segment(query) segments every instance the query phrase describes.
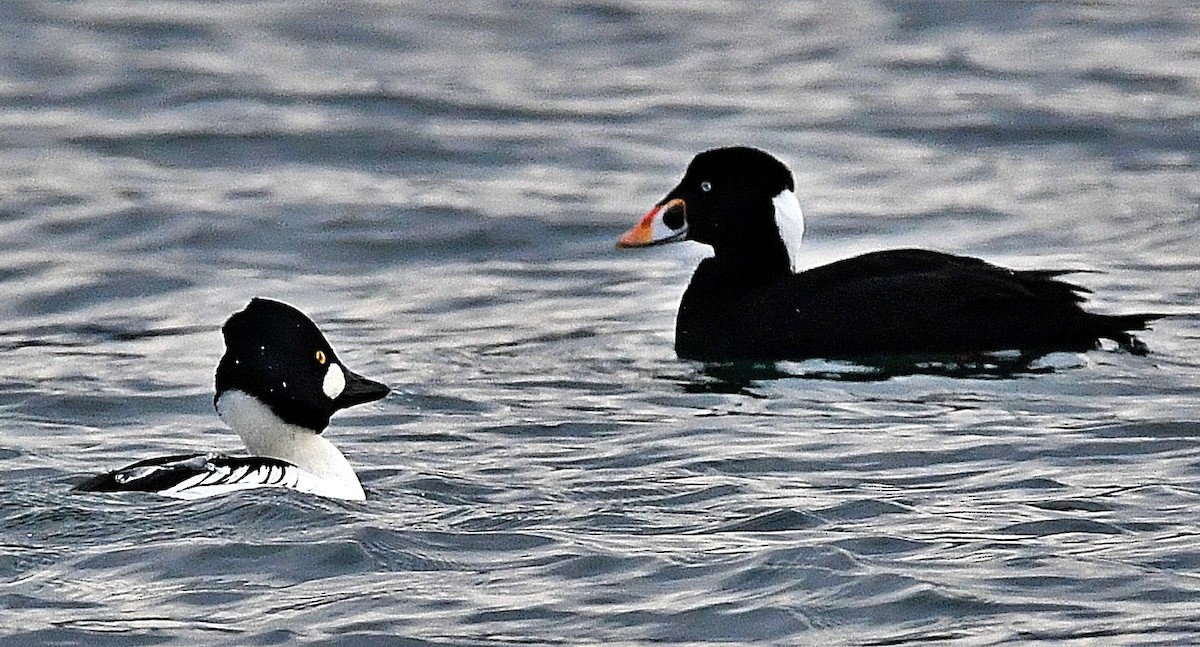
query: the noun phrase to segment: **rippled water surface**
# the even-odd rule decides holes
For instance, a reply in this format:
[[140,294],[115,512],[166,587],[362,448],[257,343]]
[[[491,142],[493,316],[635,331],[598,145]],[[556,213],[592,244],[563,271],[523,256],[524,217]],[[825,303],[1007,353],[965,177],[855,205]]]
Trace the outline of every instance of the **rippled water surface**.
[[[0,461],[0,643],[70,645],[468,645],[746,643],[849,645],[1190,645],[1200,641],[1200,332],[1195,305],[1200,289],[1200,15],[1188,3],[666,2],[13,2],[0,3]],[[1098,311],[1171,313],[1142,336],[1153,352],[1142,358],[1112,349],[1049,357],[1027,371],[897,372],[821,361],[735,368],[679,361],[671,349],[675,306],[704,248],[684,245],[618,253],[612,242],[675,183],[695,151],[732,142],[767,147],[792,164],[808,221],[807,260],[811,266],[865,250],[912,245],[977,255],[1018,268],[1073,267]],[[240,448],[212,412],[212,373],[223,348],[218,326],[254,294],[289,300],[319,321],[349,366],[396,388],[388,399],[341,413],[326,433],[359,469],[369,500],[351,503],[263,490],[197,502],[67,492],[83,476],[158,454]]]

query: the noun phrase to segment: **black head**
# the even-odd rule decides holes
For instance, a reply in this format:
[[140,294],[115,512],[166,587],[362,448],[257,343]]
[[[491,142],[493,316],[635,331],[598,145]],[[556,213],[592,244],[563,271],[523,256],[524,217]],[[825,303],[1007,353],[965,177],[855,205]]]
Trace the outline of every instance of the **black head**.
[[758,149],[741,146],[708,150],[695,156],[682,179],[637,226],[620,239],[618,247],[638,247],[686,239],[712,245],[717,257],[735,260],[746,257],[791,268],[803,229],[803,220],[795,198],[793,177],[786,165],[768,153]]
[[239,390],[259,399],[284,421],[320,432],[327,426],[333,413],[344,408],[382,398],[390,391],[387,386],[356,374],[345,368],[317,326],[299,310],[285,303],[255,297],[243,310],[232,315],[222,327],[226,350],[217,368],[215,379],[216,393],[214,403],[228,390]]

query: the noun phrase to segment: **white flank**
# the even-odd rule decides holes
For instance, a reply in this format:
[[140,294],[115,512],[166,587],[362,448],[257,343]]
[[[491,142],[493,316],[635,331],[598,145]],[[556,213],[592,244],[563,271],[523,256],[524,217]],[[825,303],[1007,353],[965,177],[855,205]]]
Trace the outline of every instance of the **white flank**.
[[337,398],[345,388],[346,382],[344,373],[340,366],[336,363],[331,363],[323,380],[322,388],[324,393],[332,400]]
[[195,475],[162,492],[166,496],[182,499],[199,499],[237,491],[267,487],[280,487],[318,494],[324,494],[329,488],[319,479],[296,467],[268,466],[231,468],[227,466],[220,467],[209,465],[210,470]]
[[800,266],[800,250],[804,229],[804,221],[802,211],[795,193],[787,189],[785,189],[772,199],[774,207],[774,215],[777,226],[788,255],[792,272],[796,272]]

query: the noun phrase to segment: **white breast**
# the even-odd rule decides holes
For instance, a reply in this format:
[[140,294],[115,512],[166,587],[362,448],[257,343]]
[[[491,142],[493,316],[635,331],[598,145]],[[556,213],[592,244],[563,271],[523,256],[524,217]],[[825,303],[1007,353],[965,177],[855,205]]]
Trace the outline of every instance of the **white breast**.
[[230,390],[221,395],[216,404],[218,414],[242,439],[251,454],[279,459],[295,465],[302,473],[295,488],[325,496],[355,500],[365,500],[365,494],[351,465],[340,451],[324,437],[311,430],[283,421],[258,399],[239,390]]

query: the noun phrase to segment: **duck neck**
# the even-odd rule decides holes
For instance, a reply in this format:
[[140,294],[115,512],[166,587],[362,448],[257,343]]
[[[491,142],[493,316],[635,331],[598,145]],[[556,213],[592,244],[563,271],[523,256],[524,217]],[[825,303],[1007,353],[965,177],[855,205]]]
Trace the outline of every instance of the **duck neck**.
[[696,277],[711,284],[716,289],[744,290],[777,281],[793,273],[786,249],[773,247],[756,253],[724,253],[720,250],[712,257],[702,262],[696,273]]
[[286,461],[324,481],[337,484],[346,489],[357,490],[358,498],[362,498],[362,488],[353,468],[345,457],[331,442],[315,431],[283,421],[258,399],[238,390],[230,390],[221,395],[216,404],[218,414],[239,436],[251,454]]
[[743,287],[772,282],[799,271],[801,244],[805,227],[803,216],[798,200],[792,190],[784,189],[771,200],[773,216],[770,221],[763,220],[756,230],[741,235],[731,232],[713,241],[714,257],[709,263],[710,270]]

